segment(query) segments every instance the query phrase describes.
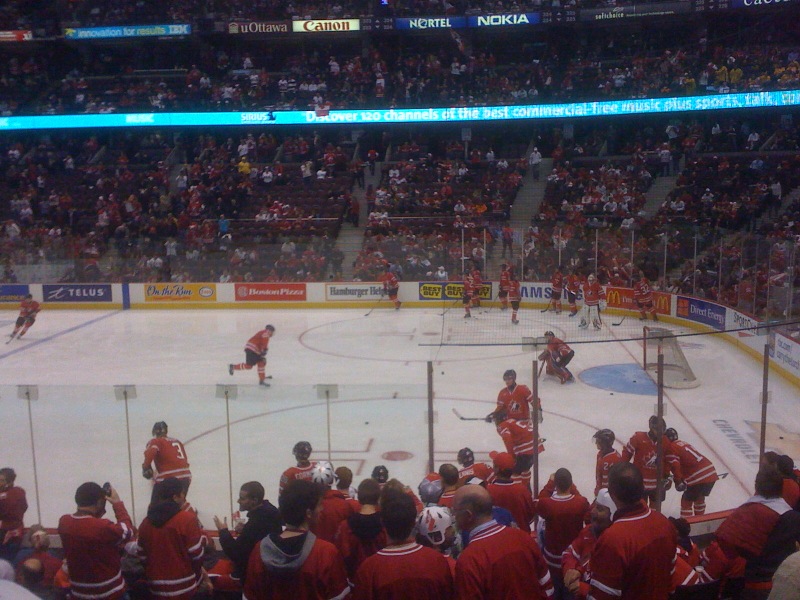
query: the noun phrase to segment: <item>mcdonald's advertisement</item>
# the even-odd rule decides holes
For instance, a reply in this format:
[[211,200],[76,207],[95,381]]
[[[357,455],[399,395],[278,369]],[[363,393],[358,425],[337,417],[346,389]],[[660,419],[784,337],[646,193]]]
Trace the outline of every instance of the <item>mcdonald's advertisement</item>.
[[[444,283],[419,283],[419,300],[455,300],[463,297],[464,289],[463,283],[450,282]],[[485,284],[481,287],[479,298],[483,300],[492,300],[492,288],[491,284]]]
[[[632,289],[626,288],[606,286],[606,299],[608,307],[632,310],[639,310],[634,298],[634,294]],[[654,305],[657,314],[670,315],[671,300],[670,294],[652,291]]]

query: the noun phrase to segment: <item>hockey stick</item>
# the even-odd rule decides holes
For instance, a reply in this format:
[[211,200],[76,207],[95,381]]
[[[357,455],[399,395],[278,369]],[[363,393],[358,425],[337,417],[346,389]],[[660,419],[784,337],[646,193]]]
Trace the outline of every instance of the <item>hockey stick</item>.
[[486,421],[486,417],[465,417],[458,412],[457,409],[453,408],[452,410],[456,417],[464,421]]
[[539,369],[538,372],[537,379],[541,377],[541,374],[543,370],[546,363],[546,361],[545,360],[541,360],[541,364]]
[[720,480],[725,479],[728,475],[729,473],[727,472],[723,472],[725,473],[719,473],[718,476]]
[[623,323],[626,318],[626,316],[623,316],[621,320],[618,322],[612,322],[612,326],[619,326]]
[[440,316],[444,316],[454,307],[455,307],[458,302],[462,301],[462,299],[461,298],[457,298],[453,300],[453,302],[448,307],[444,309]]
[[381,302],[385,299],[386,295],[382,292],[381,296],[377,302],[364,316],[366,317],[370,316],[370,315],[375,309],[376,308],[381,305]]
[[10,342],[14,339],[14,335],[11,335],[9,339],[5,342],[6,345],[10,344]]

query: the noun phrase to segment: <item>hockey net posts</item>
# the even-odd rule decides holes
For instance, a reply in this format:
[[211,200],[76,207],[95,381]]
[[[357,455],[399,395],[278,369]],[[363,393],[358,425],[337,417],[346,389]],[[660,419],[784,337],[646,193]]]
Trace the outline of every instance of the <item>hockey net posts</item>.
[[679,389],[689,389],[698,387],[700,383],[693,372],[679,344],[678,339],[671,330],[661,327],[645,327],[643,329],[643,368],[653,380],[657,382],[658,360],[659,353],[663,354],[664,371],[663,375],[664,387]]

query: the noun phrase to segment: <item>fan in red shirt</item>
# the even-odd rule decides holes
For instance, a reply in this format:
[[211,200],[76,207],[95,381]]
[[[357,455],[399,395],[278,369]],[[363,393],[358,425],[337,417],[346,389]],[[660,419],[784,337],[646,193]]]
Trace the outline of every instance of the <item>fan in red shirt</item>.
[[706,508],[705,499],[711,492],[715,483],[719,478],[714,466],[710,460],[689,444],[678,439],[678,432],[673,428],[667,428],[664,435],[671,441],[670,453],[666,456],[674,473],[675,489],[682,492],[680,517],[686,518],[695,515],[704,515]]
[[611,499],[607,489],[601,489],[589,513],[591,521],[578,535],[562,553],[562,566],[564,586],[576,599],[582,600],[586,598],[589,592],[591,574],[589,570],[589,564],[592,552],[601,533],[611,526],[613,515],[616,511],[616,507]]
[[246,344],[244,349],[246,357],[245,362],[236,364],[229,364],[229,374],[233,375],[236,370],[251,370],[253,366],[257,366],[257,370],[259,379],[259,385],[269,387],[269,385],[266,381],[265,369],[266,365],[266,357],[268,350],[269,342],[275,331],[275,326],[267,324],[265,328],[251,337]]
[[384,273],[379,276],[379,280],[383,285],[383,291],[393,303],[397,311],[400,308],[401,304],[397,296],[399,288],[399,283],[395,274],[390,270],[391,266],[387,262]]
[[497,473],[497,477],[494,482],[485,486],[491,496],[493,505],[504,508],[510,512],[515,522],[521,530],[530,533],[531,529],[530,524],[536,516],[535,506],[530,491],[530,487],[522,482],[514,479],[513,474],[516,468],[515,456],[507,452],[492,452],[492,456],[494,467]]
[[10,336],[9,342],[15,338],[19,339],[23,337],[30,327],[35,323],[36,317],[41,309],[40,304],[33,299],[32,294],[27,294],[20,304],[20,312],[15,324],[15,328]]
[[12,562],[20,548],[24,531],[23,519],[28,506],[24,489],[14,485],[16,478],[16,473],[11,467],[0,468],[0,559]]
[[538,357],[540,361],[545,361],[547,374],[557,376],[562,384],[576,381],[567,366],[575,355],[574,351],[562,340],[556,337],[552,331],[545,331],[544,336],[547,340],[547,347]]
[[478,485],[464,485],[456,494],[453,506],[453,513],[459,530],[469,532],[469,544],[456,561],[456,598],[480,598],[488,600],[496,600],[512,598],[524,598],[530,600],[544,600],[553,596],[553,585],[549,570],[535,541],[525,532],[498,524],[492,517],[492,498],[487,490]]
[[639,276],[634,285],[633,290],[634,298],[641,315],[640,320],[646,320],[648,311],[654,321],[658,321],[650,282],[645,275],[643,271],[639,271]]
[[332,488],[335,478],[333,466],[328,461],[320,461],[314,465],[311,471],[311,480],[316,483],[322,485],[325,490],[322,501],[322,511],[316,522],[311,525],[310,531],[320,539],[333,543],[340,525],[357,511],[341,491]]
[[565,468],[559,468],[549,479],[538,495],[536,510],[545,523],[543,550],[543,555],[550,569],[556,588],[559,588],[562,576],[562,554],[583,528],[585,515],[590,511],[589,502],[574,488],[571,472]]

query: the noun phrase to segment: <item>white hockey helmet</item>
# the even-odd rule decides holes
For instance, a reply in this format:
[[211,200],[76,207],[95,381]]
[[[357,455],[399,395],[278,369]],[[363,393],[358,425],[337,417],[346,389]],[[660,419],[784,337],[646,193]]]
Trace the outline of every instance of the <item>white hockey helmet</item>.
[[437,506],[431,506],[423,509],[417,518],[417,532],[432,544],[436,546],[442,545],[446,538],[446,532],[449,527],[453,526],[454,520],[448,508]]
[[326,461],[320,461],[314,465],[311,472],[312,474],[311,478],[314,482],[322,484],[326,486],[330,486],[334,483],[335,477],[335,473],[332,464]]
[[594,274],[589,274],[587,278],[587,281],[591,282],[595,281],[596,278]]

